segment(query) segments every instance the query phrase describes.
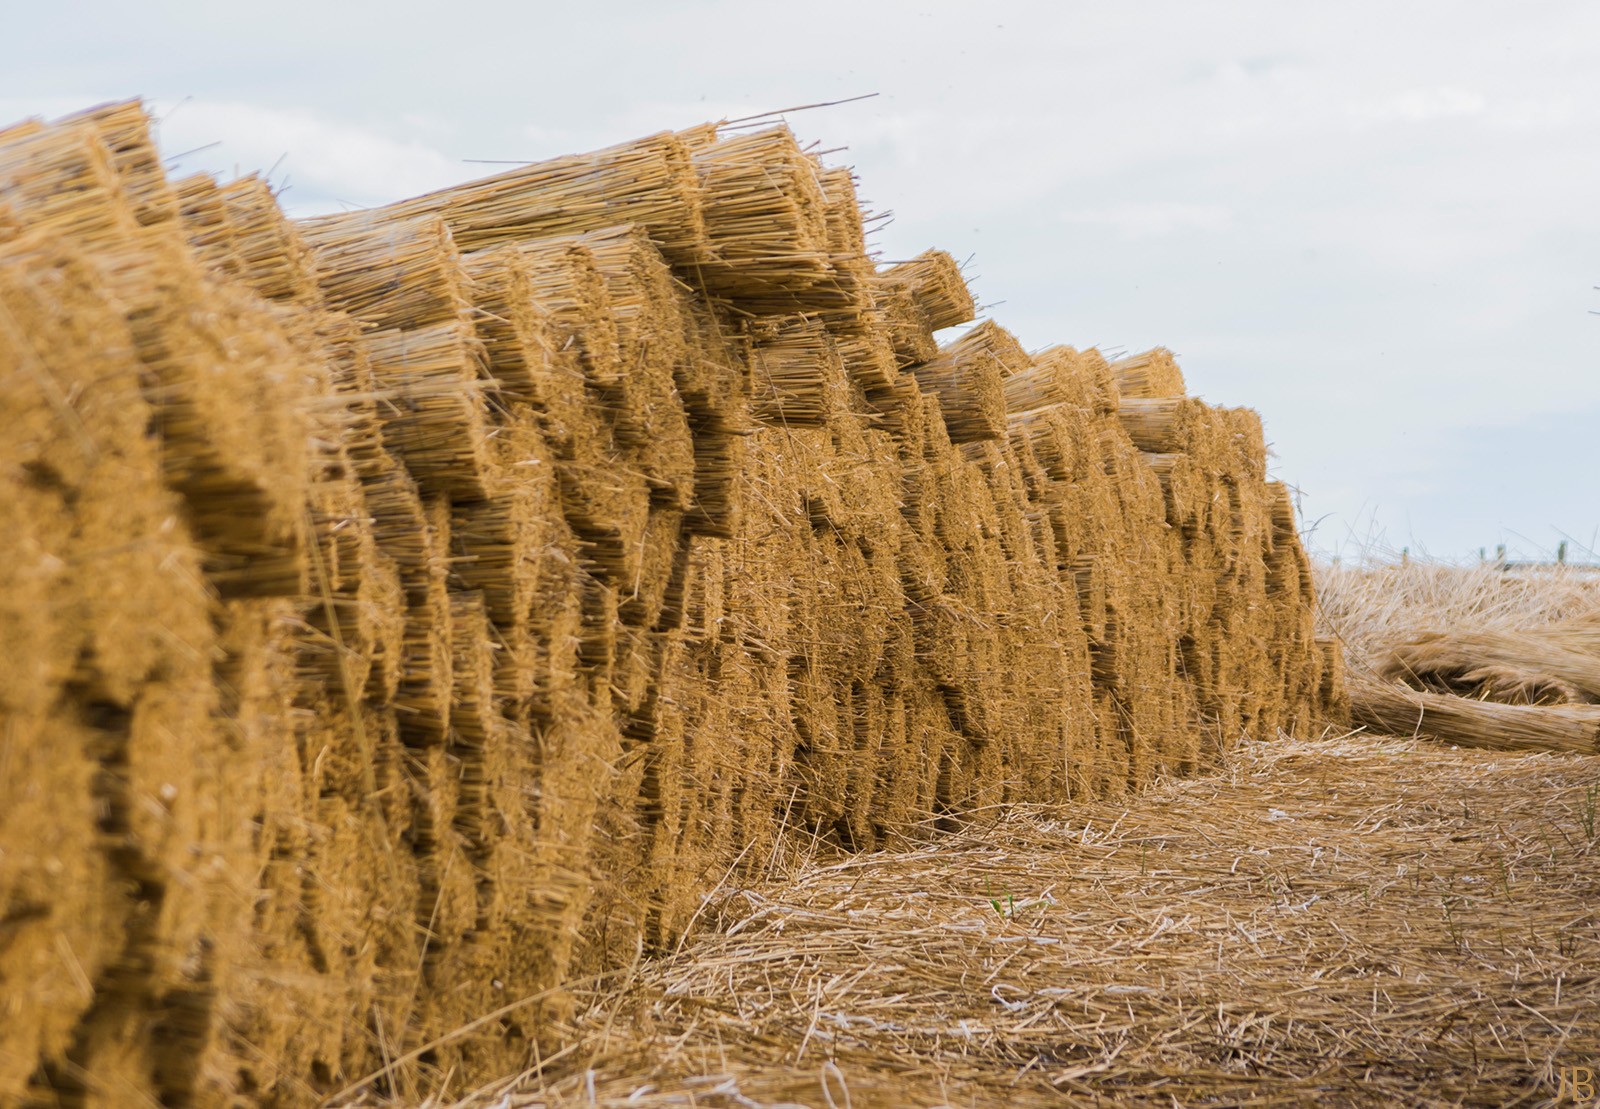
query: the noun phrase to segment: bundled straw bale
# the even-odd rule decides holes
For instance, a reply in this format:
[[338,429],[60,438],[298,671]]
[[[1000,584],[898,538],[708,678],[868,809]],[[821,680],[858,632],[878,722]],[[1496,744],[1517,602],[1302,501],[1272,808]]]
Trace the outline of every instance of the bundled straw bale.
[[1101,372],[1104,363],[1092,352],[1079,352],[1070,347],[1056,346],[1034,355],[1029,365],[1007,362],[1015,367],[1005,378],[1003,384],[1006,412],[1016,415],[1051,405],[1068,405],[1090,412],[1104,412],[1108,406],[1115,407],[1115,388],[1108,375]]
[[1001,438],[1005,431],[1006,398],[1001,383],[1029,363],[1027,357],[1011,334],[988,320],[943,347],[932,359],[908,368],[920,387],[938,397],[945,426],[953,443],[968,443]]
[[871,284],[875,275],[875,267],[868,255],[863,214],[858,202],[855,175],[849,167],[822,167],[819,162],[819,178],[824,195],[827,241],[833,278],[838,287],[841,304],[828,310],[830,327],[846,333],[865,336],[875,333],[875,321],[868,316],[872,303]]
[[377,328],[411,328],[461,319],[472,301],[472,289],[446,224],[435,215],[395,220],[367,210],[299,222],[296,226],[311,251],[317,281],[328,304]]
[[1185,380],[1171,352],[1164,348],[1159,347],[1114,361],[1110,365],[1120,396],[1125,399],[1149,399],[1183,397],[1187,391]]
[[236,277],[264,298],[314,306],[321,302],[311,252],[295,225],[284,216],[269,185],[261,177],[249,175],[220,186],[220,194],[232,232],[234,253],[240,263]]
[[881,272],[879,276],[883,285],[904,290],[919,310],[929,329],[936,330],[960,325],[972,320],[975,310],[974,301],[957,264],[948,253],[938,250],[929,250],[908,261],[897,264]]
[[198,173],[174,182],[172,186],[184,235],[196,258],[207,269],[226,277],[235,277],[245,265],[236,250],[233,228],[220,186],[210,174]]
[[873,311],[900,368],[927,361],[937,356],[939,347],[926,315],[906,287],[888,282],[880,272],[870,284],[874,307]]
[[798,315],[778,322],[756,343],[752,365],[754,376],[753,414],[758,421],[780,427],[826,427],[844,382],[844,366],[823,322]]
[[1424,690],[1516,704],[1600,703],[1600,620],[1581,618],[1525,630],[1473,629],[1422,634],[1395,647],[1379,667],[1383,676]]
[[707,233],[700,185],[685,141],[676,134],[664,132],[595,152],[538,162],[461,186],[432,193],[381,209],[391,219],[436,213],[445,220],[462,250],[475,251],[511,242],[521,242],[632,224],[642,227],[676,265],[692,268],[707,258]]
[[457,320],[408,329],[390,329],[371,332],[362,338],[364,352],[383,397],[379,406],[385,444],[398,455],[425,491],[465,497],[482,497],[485,492],[489,453],[488,420],[483,400],[486,354],[469,323]]
[[616,323],[620,381],[627,388],[628,419],[633,429],[631,454],[650,479],[653,502],[683,508],[693,494],[694,462],[687,413],[678,385],[691,354],[682,304],[683,292],[653,243],[637,228],[625,227],[593,232],[577,238],[590,252],[607,288],[610,314]]
[[89,122],[13,128],[0,134],[0,194],[12,219],[43,235],[73,240],[90,247],[120,245],[138,225],[132,205],[124,191],[111,153],[104,144],[98,128]]
[[1540,750],[1593,754],[1600,753],[1600,707],[1574,705],[1513,705],[1413,690],[1399,684],[1364,678],[1350,685],[1352,722],[1386,735],[1417,735],[1458,746],[1503,750]]
[[551,313],[537,300],[528,263],[516,246],[504,246],[460,256],[471,294],[471,317],[483,346],[495,396],[504,405],[528,404],[544,414],[553,434],[559,417],[580,402],[571,398],[582,397],[582,371],[557,376],[562,368],[558,358],[558,335]]
[[177,198],[169,182],[151,134],[150,121],[138,99],[105,104],[64,118],[56,126],[84,124],[92,127],[110,156],[112,165],[120,180],[122,193],[130,200],[133,217],[141,226],[161,223],[178,217]]
[[849,301],[832,276],[827,205],[816,163],[805,155],[786,126],[776,126],[725,139],[696,150],[692,158],[704,195],[708,256],[697,268],[697,274],[715,294],[732,299],[744,310],[760,314],[822,308]]
[[1332,637],[1318,637],[1315,641],[1319,653],[1318,682],[1316,706],[1316,720],[1324,726],[1339,728],[1348,726],[1351,716],[1351,704],[1346,673],[1344,647],[1342,642]]
[[1123,399],[1118,409],[1118,416],[1133,442],[1142,450],[1154,453],[1180,451],[1190,436],[1186,424],[1193,416],[1197,402],[1189,398],[1179,396],[1144,399],[1131,397]]

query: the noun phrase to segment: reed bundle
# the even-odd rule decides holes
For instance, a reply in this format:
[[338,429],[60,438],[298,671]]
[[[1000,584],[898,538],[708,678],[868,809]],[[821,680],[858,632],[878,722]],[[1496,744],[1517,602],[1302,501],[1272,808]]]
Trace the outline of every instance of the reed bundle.
[[911,291],[903,285],[886,281],[880,272],[870,283],[874,314],[901,369],[936,357],[939,348],[926,314],[913,297]]
[[683,303],[685,289],[672,275],[656,246],[638,228],[622,227],[588,233],[577,238],[591,253],[607,288],[611,316],[616,322],[618,351],[630,425],[636,429],[633,456],[650,479],[655,500],[682,508],[692,494],[694,463],[685,407],[678,383],[693,384],[687,365],[692,356]]
[[[572,366],[578,367],[587,396],[572,395],[578,410],[564,410],[564,418],[580,425],[593,421],[595,412],[603,414],[609,428],[629,437],[643,434],[637,423],[638,397],[621,359],[617,322],[613,316],[609,290],[592,252],[581,241],[568,237],[519,245],[526,267],[535,303],[546,312],[553,326],[559,366],[565,368],[570,382]],[[568,434],[567,439],[612,433],[581,429]]]
[[424,490],[471,497],[484,493],[488,435],[483,399],[486,353],[469,324],[453,321],[414,328],[376,331],[364,336],[363,344],[383,399],[380,406],[385,442],[401,457]]
[[1186,452],[1144,453],[1144,460],[1160,482],[1166,502],[1168,523],[1175,528],[1194,529],[1198,524],[1205,496],[1205,479],[1190,454]]
[[1000,438],[1004,435],[1006,406],[1002,382],[1027,360],[1013,336],[991,321],[984,321],[941,349],[934,358],[908,368],[920,387],[938,397],[946,427],[953,442],[966,443]]
[[787,127],[773,127],[723,140],[697,150],[692,157],[703,190],[708,256],[696,269],[707,288],[738,303],[743,310],[763,314],[831,307],[843,297],[832,276],[826,201],[816,163],[804,153]]
[[684,138],[668,131],[594,152],[538,162],[464,185],[393,204],[382,210],[391,218],[436,214],[446,221],[462,251],[475,251],[513,242],[524,242],[631,224],[643,227],[676,265],[691,268],[706,259],[707,237],[701,190]]
[[1350,718],[1351,713],[1344,645],[1338,638],[1330,636],[1316,636],[1315,643],[1319,655],[1316,722],[1323,727],[1336,727]]
[[1349,682],[1352,721],[1384,735],[1419,736],[1458,746],[1497,750],[1552,751],[1600,755],[1600,708],[1578,705],[1507,704],[1415,690],[1399,684],[1362,677]]
[[483,345],[496,406],[511,410],[527,407],[536,413],[542,432],[552,448],[565,455],[573,454],[578,443],[600,437],[600,416],[589,403],[586,377],[570,317],[559,323],[552,302],[541,291],[560,281],[559,268],[541,270],[538,276],[520,248],[514,245],[463,255],[463,265],[472,281],[474,325]]
[[157,224],[177,218],[178,213],[176,199],[151,134],[150,121],[140,100],[127,100],[103,105],[60,119],[55,126],[85,125],[93,129],[108,154],[135,219],[141,225]]
[[395,703],[398,730],[412,745],[429,745],[443,740],[449,727],[453,676],[453,629],[448,587],[451,544],[450,532],[451,510],[448,499],[436,496],[420,503],[421,562],[402,577],[408,604],[402,643],[400,678]]
[[1525,629],[1467,629],[1423,634],[1395,646],[1379,666],[1383,676],[1424,690],[1515,704],[1600,704],[1600,621],[1580,619]]
[[869,400],[881,400],[894,391],[901,381],[896,353],[883,328],[874,323],[859,334],[834,332],[834,346],[851,380],[859,386]]
[[235,277],[263,297],[316,307],[320,302],[310,250],[294,223],[284,216],[269,185],[261,177],[249,175],[221,185],[219,190],[233,232],[234,250],[241,265]]
[[929,250],[908,261],[894,265],[879,273],[880,280],[887,286],[903,289],[921,312],[929,328],[935,331],[969,322],[975,314],[975,304],[957,263],[948,253],[940,250]]
[[234,230],[218,182],[208,174],[198,173],[174,182],[172,186],[184,235],[196,258],[206,268],[226,277],[234,277],[242,269],[243,263],[235,248]]
[[1163,397],[1151,399],[1125,398],[1118,408],[1118,416],[1131,439],[1142,451],[1158,453],[1182,450],[1188,438],[1187,424],[1191,416],[1194,402],[1184,397]]
[[1149,399],[1183,397],[1187,392],[1186,383],[1174,357],[1168,349],[1159,347],[1111,362],[1110,368],[1121,397],[1127,399]]
[[1007,364],[1015,367],[1002,381],[1006,410],[1013,415],[1052,405],[1067,405],[1087,411],[1096,411],[1100,406],[1099,393],[1091,362],[1071,347],[1057,346],[1040,353],[1026,367],[1014,361]]
[[757,343],[752,364],[754,372],[753,415],[761,422],[782,427],[824,427],[837,407],[844,380],[844,366],[823,322],[802,316],[785,319],[770,327],[768,336]]
[[550,392],[556,388],[547,378],[555,369],[557,340],[550,314],[536,302],[527,264],[518,248],[509,246],[462,255],[462,265],[472,285],[472,317],[485,350],[489,368],[497,392],[508,402],[531,403],[543,409],[554,403]]
[[113,160],[94,125],[82,123],[11,129],[0,133],[0,195],[13,216],[38,232],[78,241],[90,246],[119,244],[137,224],[130,202],[123,194]]
[[838,286],[841,305],[829,310],[829,325],[836,330],[866,334],[873,330],[870,322],[862,319],[862,314],[871,308],[871,284],[877,270],[868,255],[864,226],[864,217],[857,198],[855,175],[849,167],[823,167],[819,166],[819,181],[824,195],[826,234],[833,280]]
[[446,224],[437,217],[419,217],[408,220],[385,219],[374,213],[361,211],[299,222],[296,226],[309,247],[316,278],[329,305],[379,329],[409,327],[460,320],[468,311],[473,297],[469,276],[465,273]]

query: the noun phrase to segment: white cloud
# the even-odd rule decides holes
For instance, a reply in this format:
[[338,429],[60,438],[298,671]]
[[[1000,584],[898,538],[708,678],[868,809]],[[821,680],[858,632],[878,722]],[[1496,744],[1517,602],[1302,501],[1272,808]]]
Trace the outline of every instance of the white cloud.
[[[187,97],[163,137],[169,152],[224,140],[185,165],[227,171],[278,167],[295,209],[386,201],[493,170],[463,158],[529,158],[583,150],[712,118],[878,91],[878,98],[789,117],[794,128],[858,167],[863,198],[897,216],[875,239],[891,259],[937,245],[971,261],[979,298],[1031,348],[1057,342],[1177,349],[1193,387],[1218,403],[1261,405],[1283,477],[1305,488],[1311,517],[1330,512],[1329,535],[1370,516],[1398,537],[1448,553],[1476,547],[1522,517],[1587,533],[1600,520],[1580,423],[1540,424],[1541,412],[1600,409],[1600,295],[1589,291],[1600,279],[1600,175],[1589,138],[1600,118],[1600,4],[1554,0],[1512,9],[1478,0],[1352,0],[1338,5],[1152,0],[1140,5],[927,1],[915,5],[816,0],[803,20],[786,8],[728,0],[554,6],[483,0],[469,20],[445,20],[413,0],[394,0],[377,21],[363,7],[286,0],[274,19],[247,21],[227,5],[168,0],[156,8],[87,0],[82,5],[18,5],[0,87],[0,115],[59,114],[108,97],[143,93],[169,105]],[[1535,516],[1523,511],[1534,486],[1550,498]],[[1514,426],[1539,428],[1498,450]]]
[[281,109],[234,101],[195,100],[159,109],[161,147],[170,155],[195,150],[178,171],[200,168],[227,171],[272,170],[274,183],[287,179],[292,186],[284,201],[291,208],[308,206],[326,210],[341,205],[366,206],[442,187],[474,176],[474,169],[416,140],[399,140],[310,112]]
[[1124,203],[1101,207],[1066,210],[1060,217],[1066,224],[1097,225],[1109,227],[1129,238],[1162,236],[1184,231],[1219,232],[1227,229],[1232,221],[1232,214],[1224,205],[1170,202]]
[[1447,119],[1456,119],[1482,116],[1490,104],[1486,96],[1471,90],[1448,86],[1428,88],[1412,89],[1368,105],[1359,113],[1362,117],[1377,121],[1399,121],[1413,123],[1424,123]]

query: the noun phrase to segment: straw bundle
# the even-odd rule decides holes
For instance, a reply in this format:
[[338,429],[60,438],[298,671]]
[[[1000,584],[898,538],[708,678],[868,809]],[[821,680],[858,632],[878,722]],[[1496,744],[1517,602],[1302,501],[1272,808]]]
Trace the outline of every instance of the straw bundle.
[[874,314],[901,369],[937,357],[938,344],[925,314],[906,287],[887,282],[880,272],[870,283]]
[[226,278],[239,274],[244,264],[236,251],[233,227],[218,182],[208,174],[198,173],[177,181],[172,184],[184,236],[198,262],[211,271]]
[[868,255],[864,226],[864,217],[857,198],[855,174],[849,167],[822,167],[819,161],[819,180],[824,194],[826,233],[833,279],[839,290],[840,306],[828,310],[830,327],[840,332],[866,335],[875,332],[874,322],[863,315],[871,309],[871,284],[875,275],[875,267]]
[[[453,625],[448,591],[450,506],[447,499],[438,497],[402,507],[420,509],[419,518],[411,522],[415,539],[421,542],[414,561],[399,557],[408,605],[402,648],[400,679],[394,705],[402,735],[412,744],[427,744],[439,741],[448,730],[453,682]],[[410,499],[398,474],[391,492],[398,507]]]
[[117,269],[109,276],[120,298],[142,307],[132,319],[134,347],[159,415],[166,480],[184,496],[193,524],[209,549],[212,576],[226,595],[278,595],[305,591],[310,570],[304,559],[304,507],[311,479],[312,399],[328,387],[322,366],[308,358],[261,303],[232,287],[208,284],[177,255],[132,242],[120,253],[101,256]]
[[574,351],[587,381],[612,418],[629,419],[627,386],[618,348],[618,328],[605,279],[600,273],[593,252],[578,239],[562,238],[519,244],[518,249],[527,263],[534,301],[547,312],[554,328],[558,348]]
[[929,329],[936,330],[960,325],[972,320],[975,310],[974,301],[956,262],[948,253],[938,250],[929,250],[908,261],[900,263],[880,272],[879,277],[884,286],[905,290],[922,315]]
[[753,414],[758,421],[780,427],[824,427],[838,404],[838,394],[844,386],[844,366],[822,321],[803,317],[791,317],[775,323],[756,344],[752,365],[754,376]]
[[1383,676],[1424,690],[1516,704],[1600,703],[1600,621],[1580,619],[1527,630],[1470,630],[1425,634],[1396,646],[1379,667]]
[[1315,719],[1322,727],[1339,727],[1350,719],[1350,696],[1347,682],[1344,646],[1337,638],[1317,636],[1314,643],[1320,656],[1317,669],[1318,679]]
[[521,242],[631,224],[643,227],[675,265],[691,268],[706,258],[707,232],[702,207],[702,193],[683,138],[664,132],[588,154],[574,155],[531,164],[469,184],[429,194],[380,209],[389,219],[436,214],[446,221],[462,251],[478,251],[511,242]]
[[1028,360],[1012,335],[988,320],[941,348],[934,358],[908,369],[920,387],[939,398],[946,429],[954,443],[968,443],[1001,438],[1005,432],[1006,401],[1001,384]]
[[436,217],[419,217],[407,220],[385,219],[372,212],[357,212],[298,222],[297,227],[310,250],[317,281],[328,304],[376,328],[410,328],[458,320],[467,312],[473,293],[445,222]]
[[787,127],[772,127],[720,141],[695,151],[692,159],[702,187],[709,257],[695,269],[710,291],[735,301],[742,310],[762,315],[828,307],[850,300],[832,279],[826,201],[816,163],[805,155]]
[[93,128],[110,157],[112,165],[120,180],[121,190],[128,199],[135,221],[144,226],[175,219],[178,214],[177,203],[151,134],[149,120],[140,101],[128,100],[104,105],[62,118],[56,126],[86,125]]
[[121,243],[137,225],[132,205],[122,190],[115,164],[96,127],[88,123],[17,128],[0,134],[0,196],[12,217],[38,233],[77,241],[91,247]]
[[1182,450],[1190,434],[1187,425],[1192,416],[1196,402],[1182,396],[1145,399],[1137,398],[1124,398],[1120,405],[1117,414],[1132,440],[1141,450],[1158,453]]
[[1351,720],[1382,734],[1423,737],[1457,746],[1502,750],[1534,750],[1600,754],[1600,707],[1513,705],[1414,690],[1398,684],[1362,678],[1350,684]]
[[237,278],[266,299],[290,301],[308,306],[318,305],[319,298],[310,250],[294,224],[283,215],[268,184],[258,176],[249,175],[220,186],[220,193],[233,234],[234,251],[240,262]]
[[486,353],[469,324],[453,321],[414,328],[374,331],[363,337],[364,351],[383,397],[380,403],[384,441],[403,461],[425,491],[479,498],[485,493],[485,471],[488,464],[488,430],[482,395]]
[[1159,347],[1114,361],[1109,365],[1120,395],[1123,399],[1150,399],[1184,397],[1187,391],[1185,380],[1171,352],[1164,348]]
[[621,375],[629,394],[630,420],[637,428],[635,458],[651,480],[653,500],[682,507],[692,494],[694,462],[684,402],[678,384],[693,382],[685,364],[691,356],[682,302],[685,292],[672,276],[658,250],[639,229],[623,227],[589,233],[577,238],[591,253],[607,288],[611,315],[616,324]]
[[1058,346],[1039,353],[1027,365],[1011,362],[1007,365],[1016,367],[1003,380],[1006,411],[1014,415],[1051,405],[1068,405],[1087,411],[1100,411],[1103,406],[1103,382],[1096,376],[1094,360],[1070,347]]

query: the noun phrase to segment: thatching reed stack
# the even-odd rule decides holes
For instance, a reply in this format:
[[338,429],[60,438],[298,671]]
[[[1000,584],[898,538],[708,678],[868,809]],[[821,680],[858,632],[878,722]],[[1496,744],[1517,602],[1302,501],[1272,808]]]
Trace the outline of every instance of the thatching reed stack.
[[1182,377],[1164,351],[1117,362],[1062,346],[1032,356],[992,321],[938,343],[975,311],[955,261],[937,250],[880,270],[868,258],[854,182],[775,127],[726,137],[709,126],[534,165],[369,212],[288,221],[263,180],[166,179],[138,104],[0,131],[0,397],[10,422],[0,452],[0,624],[17,664],[0,678],[6,781],[0,785],[0,978],[0,1101],[314,1104],[361,1080],[399,1099],[509,1071],[554,1044],[573,975],[608,972],[677,938],[722,876],[769,865],[796,834],[863,849],[933,821],[951,827],[985,806],[1126,792],[1246,735],[1337,719],[1346,709],[1337,653],[1311,637],[1308,572],[1285,490],[1267,483],[1259,422],[1182,397]]

